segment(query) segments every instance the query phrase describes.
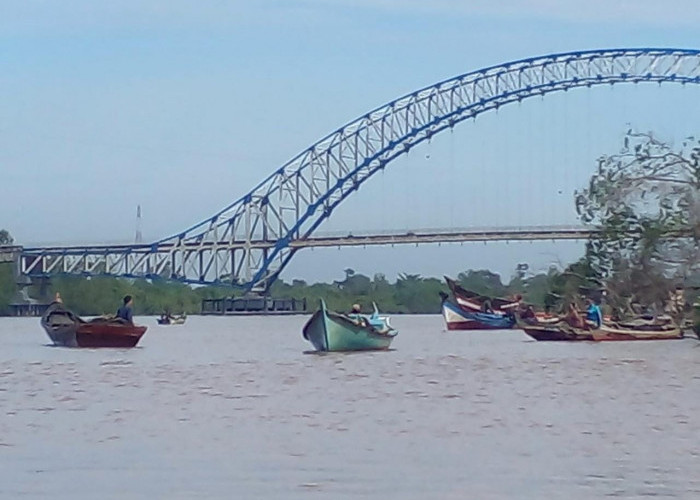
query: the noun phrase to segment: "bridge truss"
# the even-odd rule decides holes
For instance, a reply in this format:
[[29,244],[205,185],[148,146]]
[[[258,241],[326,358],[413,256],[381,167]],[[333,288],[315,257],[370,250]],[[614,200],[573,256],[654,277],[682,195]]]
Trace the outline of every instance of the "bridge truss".
[[374,110],[343,126],[303,151],[278,169],[250,192],[212,217],[178,234],[147,245],[34,248],[23,249],[20,272],[31,275],[63,273],[151,278],[160,277],[198,284],[227,284],[246,290],[266,290],[293,256],[333,212],[336,207],[371,177],[414,146],[466,119],[530,97],[581,87],[623,83],[662,82],[700,84],[700,50],[643,48],[583,51],[557,54],[520,60],[467,73],[411,93]]

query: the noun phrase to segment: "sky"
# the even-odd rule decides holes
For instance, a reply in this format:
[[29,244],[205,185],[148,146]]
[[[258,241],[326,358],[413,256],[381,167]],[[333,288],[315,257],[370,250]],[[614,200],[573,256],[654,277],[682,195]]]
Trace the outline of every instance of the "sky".
[[[137,205],[141,205],[143,239],[155,240],[181,231],[231,203],[304,148],[365,112],[421,87],[476,69],[529,56],[590,48],[653,47],[700,48],[700,11],[692,1],[431,0],[183,1],[0,0],[0,227],[7,228],[21,245],[131,242],[135,237]],[[573,192],[585,186],[598,156],[618,150],[626,127],[653,130],[672,142],[697,131],[699,89],[682,87],[623,86],[571,92],[514,104],[461,125],[398,160],[340,206],[319,232],[337,233],[395,229],[574,224]],[[299,251],[282,277],[315,280],[339,279],[347,266],[365,274],[406,272],[437,276],[485,266],[507,275],[519,262],[529,262],[534,271],[575,259],[582,251],[579,243],[524,243]]]

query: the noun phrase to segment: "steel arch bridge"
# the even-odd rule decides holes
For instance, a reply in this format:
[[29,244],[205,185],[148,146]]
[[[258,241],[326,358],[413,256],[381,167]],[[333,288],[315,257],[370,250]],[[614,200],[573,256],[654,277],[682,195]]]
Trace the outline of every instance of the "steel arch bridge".
[[20,272],[30,275],[73,274],[175,279],[190,284],[227,284],[246,290],[265,290],[324,220],[330,217],[336,207],[376,173],[413,147],[460,122],[508,104],[532,97],[582,87],[621,83],[664,82],[700,84],[700,50],[660,48],[633,48],[568,52],[524,59],[469,72],[416,91],[381,106],[346,124],[304,150],[279,168],[247,194],[208,219],[176,235],[148,244],[53,248],[24,248],[20,261]]

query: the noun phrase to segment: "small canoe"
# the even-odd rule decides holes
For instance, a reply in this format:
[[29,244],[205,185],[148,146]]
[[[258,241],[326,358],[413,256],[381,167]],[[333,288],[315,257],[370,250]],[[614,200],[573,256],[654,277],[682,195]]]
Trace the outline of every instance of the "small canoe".
[[618,341],[641,340],[660,340],[679,339],[683,338],[682,329],[674,325],[654,326],[642,326],[633,328],[612,324],[604,323],[600,328],[592,331],[593,338],[597,341]]
[[390,326],[388,317],[380,317],[375,304],[375,311],[371,316],[338,314],[327,310],[325,301],[321,300],[319,309],[308,321],[303,328],[303,337],[311,343],[317,351],[344,351],[383,350],[388,349],[398,332]]
[[157,323],[160,325],[180,325],[184,324],[187,318],[185,314],[180,316],[170,317],[162,318],[162,317],[157,319]]
[[124,348],[130,348],[135,346],[146,331],[148,327],[131,325],[120,319],[108,318],[96,318],[90,321],[86,321],[67,309],[61,303],[55,302],[49,306],[41,319],[41,324],[54,345],[68,347],[81,347],[96,348],[101,347]]
[[590,331],[574,328],[562,321],[555,323],[550,322],[542,324],[537,322],[531,324],[518,321],[518,328],[522,330],[529,336],[538,341],[591,341],[595,339]]
[[442,313],[448,330],[494,330],[511,329],[515,324],[515,320],[513,316],[503,314],[468,311],[446,298],[442,303]]
[[615,341],[638,340],[657,340],[678,339],[682,338],[682,332],[680,328],[672,325],[667,326],[653,325],[640,325],[636,327],[624,326],[612,323],[604,323],[600,328],[588,330],[573,327],[564,321],[554,324],[547,324],[529,323],[518,321],[518,328],[522,329],[526,334],[538,341]]

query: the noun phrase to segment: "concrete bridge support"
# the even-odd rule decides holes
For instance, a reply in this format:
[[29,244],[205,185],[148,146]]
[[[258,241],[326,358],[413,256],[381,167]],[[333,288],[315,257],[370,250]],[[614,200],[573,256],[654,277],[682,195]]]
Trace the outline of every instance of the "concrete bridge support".
[[[13,273],[15,277],[16,292],[10,305],[10,311],[13,316],[38,316],[42,314],[51,301],[49,297],[50,279],[47,277],[31,278],[28,276],[21,274],[20,261],[23,249],[21,246],[2,246],[0,249],[0,264],[11,264],[13,267]],[[38,300],[29,296],[29,288],[34,285],[38,285],[38,294],[40,298]]]

